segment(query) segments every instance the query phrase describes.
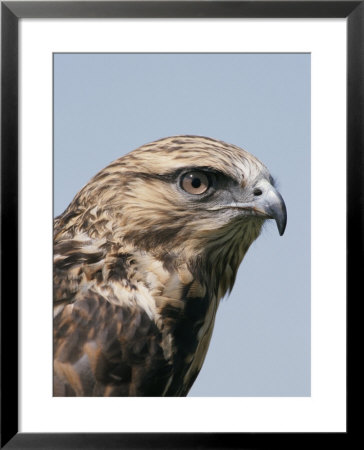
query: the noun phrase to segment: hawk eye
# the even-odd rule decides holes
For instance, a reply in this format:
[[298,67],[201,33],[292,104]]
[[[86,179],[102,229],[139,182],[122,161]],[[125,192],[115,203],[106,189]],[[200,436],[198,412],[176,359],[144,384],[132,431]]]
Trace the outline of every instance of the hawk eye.
[[210,186],[210,182],[208,176],[204,172],[196,171],[192,171],[185,174],[182,179],[181,184],[182,189],[191,194],[201,194],[207,191]]

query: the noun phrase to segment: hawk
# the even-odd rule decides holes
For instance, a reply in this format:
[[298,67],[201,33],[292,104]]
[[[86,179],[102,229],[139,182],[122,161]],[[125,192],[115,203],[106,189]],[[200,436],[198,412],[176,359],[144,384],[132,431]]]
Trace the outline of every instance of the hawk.
[[209,344],[220,299],[232,289],[239,265],[267,219],[275,219],[280,235],[284,233],[287,217],[285,204],[268,170],[258,159],[239,147],[206,137],[194,136],[175,136],[149,143],[116,160],[101,171],[78,193],[65,211],[54,221],[54,396],[186,396],[201,369]]

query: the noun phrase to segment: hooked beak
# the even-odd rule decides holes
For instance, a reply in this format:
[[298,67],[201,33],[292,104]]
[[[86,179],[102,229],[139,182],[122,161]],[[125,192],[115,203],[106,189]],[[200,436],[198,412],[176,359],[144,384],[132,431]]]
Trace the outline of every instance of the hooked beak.
[[230,203],[226,205],[211,208],[211,210],[228,209],[235,209],[248,211],[250,214],[261,217],[275,220],[276,222],[279,233],[282,236],[285,230],[287,221],[287,212],[285,203],[279,192],[266,180],[261,180],[254,188],[253,192],[254,196],[253,200],[245,203],[239,202]]
[[280,193],[269,183],[266,182],[253,191],[258,193],[255,194],[255,198],[250,204],[247,204],[245,209],[253,211],[258,214],[275,220],[276,222],[279,233],[282,236],[285,230],[287,221],[287,212],[285,203]]

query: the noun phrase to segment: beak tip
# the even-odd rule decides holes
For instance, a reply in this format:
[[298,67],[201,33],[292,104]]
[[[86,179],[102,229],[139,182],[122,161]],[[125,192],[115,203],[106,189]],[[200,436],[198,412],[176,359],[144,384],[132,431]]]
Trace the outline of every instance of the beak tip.
[[279,222],[276,220],[279,233],[280,236],[283,236],[284,232],[285,232],[286,226],[287,221],[285,220],[281,222]]
[[275,192],[276,197],[269,206],[268,209],[270,216],[275,219],[280,236],[283,236],[286,228],[287,222],[287,211],[285,203],[281,195],[277,192]]
[[285,204],[282,198],[282,213],[278,216],[277,216],[276,220],[280,236],[283,236],[284,233],[286,228],[287,222],[287,212]]

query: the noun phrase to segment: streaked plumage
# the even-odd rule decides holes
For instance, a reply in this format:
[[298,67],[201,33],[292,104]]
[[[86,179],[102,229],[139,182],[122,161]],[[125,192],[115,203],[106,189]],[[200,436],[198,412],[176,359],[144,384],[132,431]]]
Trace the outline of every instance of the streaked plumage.
[[266,167],[252,155],[235,146],[209,138],[194,136],[175,136],[145,145],[112,163],[96,175],[76,196],[64,213],[55,219],[54,232],[54,396],[186,396],[200,370],[208,348],[219,301],[233,286],[237,270],[250,245],[259,235],[264,222],[268,217],[276,220],[281,235],[284,231],[287,216],[283,199],[273,186],[273,181]]

